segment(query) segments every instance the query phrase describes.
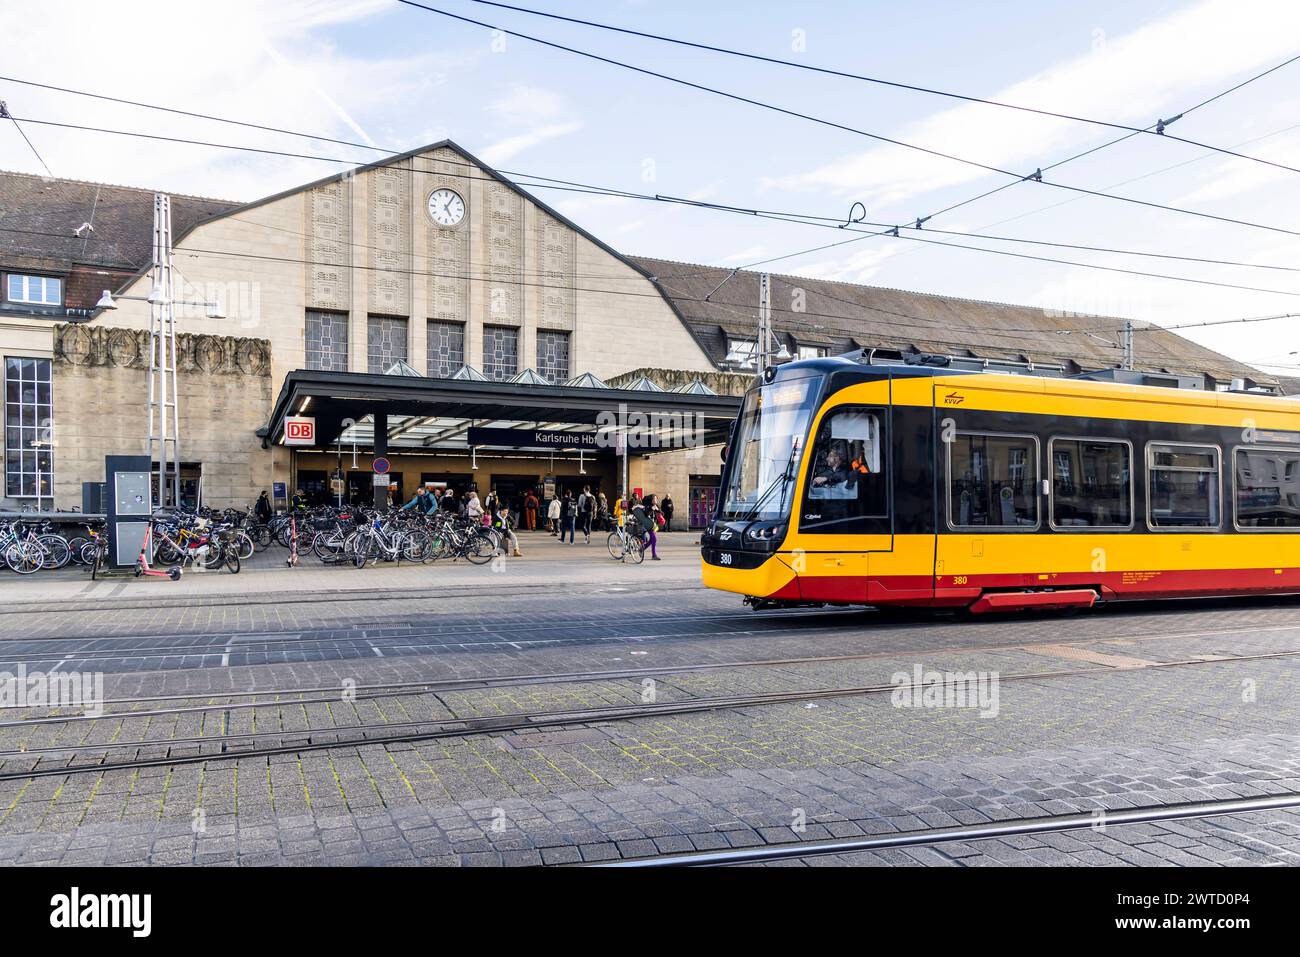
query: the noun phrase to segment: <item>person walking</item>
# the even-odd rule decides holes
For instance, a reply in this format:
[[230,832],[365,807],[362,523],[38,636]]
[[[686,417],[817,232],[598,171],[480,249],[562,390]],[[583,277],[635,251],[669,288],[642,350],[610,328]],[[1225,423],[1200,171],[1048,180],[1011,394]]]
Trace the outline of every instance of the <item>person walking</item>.
[[552,497],[549,501],[547,511],[547,516],[550,533],[553,538],[559,534],[559,525],[561,514],[561,505],[558,497]]
[[532,488],[527,493],[524,500],[524,505],[525,525],[528,531],[536,531],[536,520],[539,501]]
[[650,547],[652,560],[657,561],[661,560],[657,553],[657,528],[662,519],[662,515],[656,504],[654,494],[649,494],[638,504],[634,507],[633,514],[647,537]]
[[584,486],[577,502],[578,516],[578,523],[584,533],[585,544],[589,545],[595,508],[595,500],[589,486]]
[[667,533],[672,531],[672,521],[674,509],[673,501],[670,494],[666,494],[660,507],[664,520],[663,530]]
[[603,490],[597,493],[597,526],[601,531],[608,532],[613,531],[610,521],[609,502]]
[[493,527],[497,529],[502,537],[503,547],[508,546],[511,550],[512,557],[522,557],[517,537],[513,530],[514,524],[509,505],[501,505],[493,520]]
[[566,490],[563,499],[560,504],[560,542],[564,543],[566,532],[571,545],[575,542],[575,534],[577,514],[577,505],[570,490]]

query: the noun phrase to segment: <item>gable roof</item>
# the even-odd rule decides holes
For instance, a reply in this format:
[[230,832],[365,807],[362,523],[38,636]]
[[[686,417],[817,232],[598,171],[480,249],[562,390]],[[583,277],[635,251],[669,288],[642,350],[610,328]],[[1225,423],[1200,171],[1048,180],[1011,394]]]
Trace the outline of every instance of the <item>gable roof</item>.
[[[769,294],[774,332],[793,343],[825,347],[831,355],[861,348],[1069,364],[1089,371],[1121,364],[1123,318],[1085,315],[1058,316],[1044,309],[771,273]],[[633,256],[667,294],[715,363],[721,364],[727,353],[727,338],[756,339],[760,273]],[[1150,323],[1134,321],[1134,367],[1140,371],[1211,375],[1223,382],[1239,376],[1270,384],[1276,378]]]
[[[20,267],[61,271],[75,263],[134,270],[149,262],[152,254],[154,190],[75,180],[51,178],[0,170],[0,255],[6,263]],[[203,221],[238,207],[231,201],[171,194],[173,231],[178,234]],[[76,231],[88,222],[94,228]]]

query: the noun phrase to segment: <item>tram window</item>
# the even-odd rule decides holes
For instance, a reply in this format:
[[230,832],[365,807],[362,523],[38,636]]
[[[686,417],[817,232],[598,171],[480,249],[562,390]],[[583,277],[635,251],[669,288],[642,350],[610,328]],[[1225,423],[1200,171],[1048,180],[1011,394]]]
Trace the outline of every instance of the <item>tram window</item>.
[[[881,416],[879,412],[856,409],[843,409],[828,413],[819,427],[810,467],[801,526],[807,528],[823,525],[835,525],[860,518],[883,517],[887,514],[887,489]],[[840,529],[826,530],[852,530],[840,525]]]
[[1219,453],[1217,448],[1163,443],[1148,443],[1147,450],[1149,481],[1149,520],[1152,528],[1216,528],[1219,524],[1220,509],[1219,494]]
[[1049,448],[1052,473],[1051,523],[1058,528],[1085,527],[1129,527],[1132,522],[1131,448],[1127,442],[1110,440],[1052,439]]
[[1038,439],[1030,436],[957,432],[949,444],[949,523],[955,527],[989,527],[1036,528],[1039,523]]
[[1241,528],[1271,529],[1278,528],[1293,529],[1300,528],[1300,449],[1242,448],[1235,452],[1235,513],[1237,526]]

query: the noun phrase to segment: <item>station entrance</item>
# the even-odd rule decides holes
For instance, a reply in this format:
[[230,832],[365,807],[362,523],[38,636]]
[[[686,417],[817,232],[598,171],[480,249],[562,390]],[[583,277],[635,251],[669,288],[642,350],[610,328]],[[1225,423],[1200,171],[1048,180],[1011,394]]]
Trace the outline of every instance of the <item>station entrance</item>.
[[740,406],[740,398],[690,392],[645,391],[581,385],[560,385],[300,370],[288,374],[262,436],[264,447],[282,446],[291,454],[277,458],[275,478],[290,494],[299,487],[312,504],[373,504],[381,508],[400,506],[414,495],[417,487],[452,488],[458,497],[473,489],[481,499],[495,487],[503,500],[520,509],[530,491],[537,496],[542,516],[549,499],[588,487],[612,500],[635,489],[673,497],[679,516],[693,524],[711,508],[722,460],[720,453]]

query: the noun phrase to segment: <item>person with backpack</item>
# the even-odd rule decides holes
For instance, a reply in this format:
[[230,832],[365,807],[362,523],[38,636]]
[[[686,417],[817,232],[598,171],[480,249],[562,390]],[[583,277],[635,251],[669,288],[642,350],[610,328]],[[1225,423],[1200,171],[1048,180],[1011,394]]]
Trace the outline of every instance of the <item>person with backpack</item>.
[[590,486],[584,486],[577,500],[577,520],[584,533],[585,544],[589,545],[595,508],[595,499],[590,490]]
[[577,504],[574,499],[571,490],[566,490],[563,499],[560,504],[560,542],[564,543],[567,532],[570,545],[575,542],[575,534],[577,514]]
[[525,496],[524,503],[525,527],[530,531],[536,531],[536,521],[539,502],[534,490],[530,489]]
[[633,510],[633,514],[647,538],[650,547],[652,560],[657,561],[661,560],[657,553],[657,529],[663,520],[662,515],[656,503],[656,498],[654,494],[648,494]]

